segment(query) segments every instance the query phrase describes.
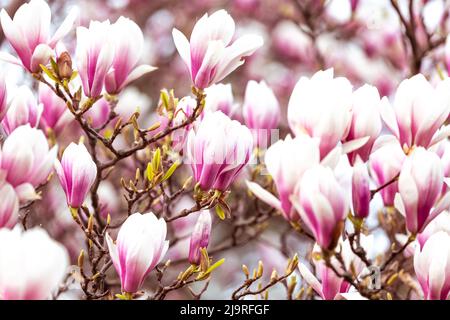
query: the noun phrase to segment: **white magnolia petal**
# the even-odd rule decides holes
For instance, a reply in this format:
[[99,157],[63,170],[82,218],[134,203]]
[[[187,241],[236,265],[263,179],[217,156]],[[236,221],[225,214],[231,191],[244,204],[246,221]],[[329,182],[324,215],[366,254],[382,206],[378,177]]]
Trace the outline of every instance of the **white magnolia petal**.
[[174,39],[175,46],[183,61],[184,61],[190,70],[191,67],[190,44],[190,43],[184,34],[177,29],[175,27],[172,31],[173,41]]
[[281,203],[279,199],[256,183],[250,181],[246,181],[247,186],[250,191],[259,199],[268,204],[276,209],[281,211]]
[[369,141],[370,137],[371,136],[367,136],[359,138],[343,143],[342,148],[342,153],[346,154],[357,150],[358,149],[362,147]]

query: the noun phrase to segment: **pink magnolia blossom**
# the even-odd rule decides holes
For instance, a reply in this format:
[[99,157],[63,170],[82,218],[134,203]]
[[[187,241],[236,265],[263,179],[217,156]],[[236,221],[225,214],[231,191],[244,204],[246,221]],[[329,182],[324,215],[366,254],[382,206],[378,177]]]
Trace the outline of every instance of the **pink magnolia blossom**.
[[0,175],[2,170],[5,175],[5,180],[14,187],[21,201],[33,200],[39,197],[35,192],[35,188],[45,182],[52,170],[57,153],[57,145],[49,150],[47,140],[43,132],[35,128],[31,128],[29,124],[16,128],[6,139],[0,152]]
[[37,227],[24,231],[17,227],[11,230],[5,228],[0,230],[0,300],[41,300],[51,298],[51,294],[57,289],[66,274],[69,263],[69,259],[67,251],[62,245],[50,238],[46,231]]
[[450,288],[450,234],[443,231],[439,231],[431,236],[425,243],[422,249],[417,246],[414,258],[414,269],[418,280],[422,288],[425,300],[446,300],[449,298]]
[[5,78],[4,74],[0,74],[0,122],[2,121],[8,110],[9,106],[7,102],[7,89],[6,85]]
[[41,128],[46,131],[51,130],[56,134],[61,133],[64,128],[74,119],[70,112],[65,102],[52,91],[48,86],[41,83],[39,86],[39,102],[43,105],[43,109],[40,121]]
[[353,211],[355,216],[361,218],[366,218],[369,214],[371,196],[370,185],[370,179],[367,168],[366,164],[358,158],[353,168],[352,183],[352,195]]
[[189,41],[179,30],[173,29],[172,35],[177,49],[184,63],[188,66],[192,81],[197,88],[206,88],[215,83],[219,82],[238,67],[244,63],[244,58],[253,54],[257,49],[263,45],[263,40],[260,36],[252,35],[244,35],[231,43],[235,30],[235,23],[232,17],[224,10],[218,10],[209,17],[207,13],[195,24]]
[[[176,109],[174,117],[172,121],[172,125],[175,126],[181,125],[185,121],[191,116],[192,116],[197,105],[197,100],[189,96],[186,96],[179,100]],[[175,151],[184,150],[189,132],[194,125],[188,125],[183,128],[179,129],[172,133],[172,147]],[[167,118],[166,116],[164,121],[166,122],[165,126],[161,126],[160,130],[163,130],[163,128],[167,127]]]
[[301,179],[306,170],[320,163],[320,153],[318,141],[306,135],[299,135],[293,139],[289,135],[284,140],[280,140],[275,143],[266,151],[265,158],[265,162],[268,173],[271,175],[277,188],[278,198],[277,198],[254,182],[247,182],[249,189],[259,198],[282,212],[284,217],[289,221],[296,221],[300,219],[298,213],[293,207],[290,197],[294,192],[297,184]]
[[67,203],[71,208],[77,208],[81,207],[96,177],[97,172],[97,168],[91,156],[85,146],[81,143],[79,144],[71,143],[64,151],[61,162],[57,160],[54,162],[55,170],[59,178],[62,187],[66,195]]
[[205,106],[204,108],[205,112],[209,112],[220,111],[226,115],[230,117],[232,116],[234,99],[233,96],[232,88],[231,84],[226,84],[218,83],[220,84],[215,84],[205,89],[206,98],[205,99]]
[[344,220],[348,212],[348,207],[347,198],[343,188],[338,182],[331,168],[317,165],[305,171],[297,187],[296,194],[291,197],[294,206],[299,213],[301,218],[306,225],[312,232],[318,244],[324,249],[332,249],[337,245],[338,237],[342,231],[344,224]]
[[94,104],[85,114],[85,118],[86,118],[93,128],[99,128],[103,126],[108,120],[110,115],[111,109],[110,103],[104,98],[103,97],[94,103]]
[[[314,257],[316,255],[320,255],[321,253],[320,247],[316,244],[314,247],[312,252],[313,258],[312,259],[316,269],[316,273],[318,277],[314,276],[307,266],[302,263],[298,266],[300,273],[307,283],[325,300],[332,300],[340,298],[340,294],[348,293],[351,288],[351,285],[341,277],[337,276],[331,268],[327,267],[323,259],[317,261]],[[339,246],[346,270],[350,269],[352,264],[357,275],[363,271],[364,263],[361,259],[352,252],[349,240],[342,241],[341,238]],[[361,245],[367,252],[371,249],[374,241],[373,236],[367,236],[361,235]],[[331,260],[331,262],[337,271],[342,271],[342,267],[339,261],[334,256]]]
[[436,87],[433,87],[421,73],[408,79],[402,81],[396,91],[394,103],[392,108],[384,103],[381,114],[383,119],[389,130],[398,138],[402,148],[410,148],[415,145],[427,148],[446,138],[450,134],[450,130],[446,127],[445,130],[439,130],[444,123],[448,116],[450,111],[450,78],[440,81]]
[[10,103],[9,108],[2,122],[2,125],[6,133],[9,134],[18,127],[22,125],[28,124],[32,127],[37,127],[39,123],[43,109],[43,104],[37,104],[36,100],[31,90],[26,86],[19,87],[17,92]]
[[420,246],[422,249],[424,245],[429,238],[434,234],[440,231],[442,231],[446,232],[450,235],[450,212],[448,211],[443,211],[442,213],[438,214],[436,218],[435,218],[424,228],[423,232],[422,232],[418,235],[417,240]]
[[352,86],[348,80],[342,77],[334,78],[332,68],[325,71],[319,71],[310,78],[305,77],[301,77],[295,86],[289,101],[288,110],[288,120],[290,128],[296,135],[306,133],[312,137],[320,138],[320,152],[322,159],[342,140],[347,136],[350,127],[352,116],[351,110],[352,102]]
[[210,239],[211,227],[211,216],[208,210],[203,210],[199,215],[198,219],[196,223],[190,239],[189,254],[189,263],[199,265],[201,258],[201,254],[200,249],[207,248]]
[[115,268],[120,277],[123,292],[133,293],[139,290],[142,286],[147,276],[164,257],[168,249],[169,243],[166,239],[167,226],[164,219],[157,219],[154,213],[150,212],[145,214],[135,213],[128,217],[121,227],[118,234],[117,240],[114,242],[108,233],[106,237],[110,255]]
[[446,41],[445,44],[445,63],[447,70],[447,74],[450,75],[450,35],[447,35]]
[[195,181],[199,183],[200,187],[204,190],[214,189],[222,191],[226,191],[239,173],[245,166],[249,162],[253,148],[253,144],[251,132],[246,126],[242,125],[237,121],[229,118],[220,111],[211,113],[207,113],[196,129],[192,129],[189,133],[187,143],[187,156],[193,172]]
[[352,118],[349,131],[345,141],[349,141],[360,138],[369,137],[368,141],[360,148],[348,154],[348,157],[351,164],[353,165],[358,155],[364,162],[368,160],[372,147],[382,128],[382,123],[380,115],[380,105],[383,103],[388,103],[387,98],[380,99],[378,91],[375,86],[365,85],[353,92],[352,99]]
[[95,21],[90,22],[89,28],[81,27],[77,27],[77,50],[76,57],[79,74],[81,79],[84,93],[88,98],[95,98],[101,95],[104,86],[105,78],[113,63],[114,59],[114,46],[113,39],[114,35],[109,20],[103,22]]
[[45,0],[33,0],[20,6],[12,20],[4,8],[0,14],[0,19],[3,31],[6,37],[18,55],[19,59],[5,53],[0,54],[0,59],[20,65],[31,72],[36,73],[41,71],[40,64],[46,65],[52,55],[56,45],[65,35],[69,33],[78,15],[78,10],[73,9],[53,35],[50,34],[51,12],[49,7]]
[[385,135],[379,137],[375,142],[372,152],[369,159],[369,165],[370,171],[375,183],[379,187],[389,183],[389,185],[385,186],[380,192],[382,198],[385,206],[392,206],[394,203],[394,199],[395,195],[398,190],[398,182],[394,181],[390,183],[399,173],[402,167],[403,162],[406,157],[398,141],[394,136],[389,135]]
[[262,149],[270,144],[271,134],[271,130],[278,127],[280,116],[280,109],[278,101],[274,93],[273,92],[264,81],[258,82],[250,80],[247,84],[243,106],[243,117],[246,125],[251,129],[253,129],[255,139],[254,143]]
[[115,47],[115,51],[111,69],[106,76],[105,81],[105,88],[108,93],[113,94],[119,93],[125,86],[143,75],[156,69],[149,65],[138,65],[139,60],[141,57],[144,45],[144,38],[141,30],[137,24],[131,20],[121,16],[111,27],[111,33],[113,33],[113,42]]
[[19,203],[18,198],[13,187],[9,183],[0,183],[0,228],[12,228],[17,223],[18,217],[19,207]]
[[112,216],[116,213],[120,207],[120,198],[114,186],[108,181],[104,181],[99,185],[98,192],[99,201],[100,209],[100,214],[103,219],[107,219],[108,214]]
[[404,163],[399,177],[398,184],[399,193],[395,196],[395,206],[405,217],[407,230],[414,234],[420,233],[437,215],[450,206],[450,193],[440,199],[443,182],[443,169],[439,158],[434,152],[428,151],[422,147],[417,147],[407,158]]
[[296,23],[290,20],[282,20],[273,29],[272,35],[274,47],[278,54],[289,59],[307,64],[310,64],[314,58],[314,54],[311,39],[306,33],[304,33]]

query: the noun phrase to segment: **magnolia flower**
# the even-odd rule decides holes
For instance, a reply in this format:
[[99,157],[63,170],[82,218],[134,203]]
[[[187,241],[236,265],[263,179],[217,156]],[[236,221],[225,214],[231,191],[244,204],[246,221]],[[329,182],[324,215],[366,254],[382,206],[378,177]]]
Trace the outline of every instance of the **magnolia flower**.
[[179,30],[173,29],[172,33],[175,45],[183,61],[187,65],[193,82],[196,87],[202,89],[208,87],[213,84],[219,82],[238,67],[244,63],[244,58],[253,54],[257,49],[263,45],[263,40],[260,36],[252,35],[244,35],[231,43],[235,30],[235,23],[232,17],[224,10],[218,10],[209,17],[207,13],[195,24],[189,41]]
[[279,199],[255,183],[251,182],[247,182],[249,189],[259,198],[282,212],[284,217],[289,221],[297,221],[299,218],[298,212],[292,206],[290,197],[293,193],[297,184],[301,179],[306,170],[320,163],[320,154],[318,141],[306,135],[299,135],[293,139],[288,135],[285,140],[280,140],[270,146],[265,155],[265,162],[268,173],[272,176],[278,192]]
[[104,98],[103,97],[96,101],[93,105],[85,114],[86,118],[93,128],[99,128],[103,126],[108,120],[110,115],[111,109],[110,103]]
[[414,268],[418,280],[422,288],[425,300],[446,300],[450,298],[449,294],[450,290],[450,236],[447,232],[441,231],[432,235],[425,243],[422,249],[417,246],[414,257]]
[[113,215],[120,207],[120,198],[114,186],[110,182],[106,180],[99,185],[98,192],[100,211],[100,216],[105,219],[107,219],[108,214]]
[[192,264],[199,265],[201,258],[201,254],[200,249],[207,248],[209,242],[211,230],[211,216],[208,210],[203,210],[199,215],[198,219],[193,231],[190,239],[189,256],[189,262]]
[[[371,174],[377,187],[386,186],[380,190],[380,193],[385,206],[392,206],[394,203],[394,199],[395,195],[398,190],[398,181],[393,181],[399,173],[402,167],[403,162],[406,157],[398,141],[394,136],[389,135],[385,135],[379,137],[375,142],[372,152],[369,159],[369,166]],[[386,184],[392,181],[388,186]]]
[[0,14],[0,19],[3,31],[6,37],[18,55],[19,59],[3,52],[0,56],[2,60],[21,65],[30,72],[36,73],[41,71],[40,64],[46,65],[49,59],[53,54],[53,50],[58,42],[70,31],[78,15],[77,9],[73,8],[69,14],[61,25],[52,36],[50,35],[51,11],[46,1],[40,0],[33,0],[20,6],[12,19],[3,8]]
[[352,183],[352,197],[353,211],[355,216],[359,218],[366,218],[369,214],[371,196],[370,185],[370,180],[367,168],[365,163],[358,158],[353,168]]
[[294,206],[305,224],[312,232],[317,243],[324,249],[330,250],[335,247],[344,226],[344,220],[348,212],[347,198],[343,189],[339,184],[331,168],[317,165],[305,171],[302,178],[297,186],[296,194],[291,197]]
[[292,21],[285,19],[278,23],[274,28],[272,33],[273,43],[274,47],[278,54],[293,60],[308,64],[314,56],[311,38],[304,32],[300,29],[299,25]]
[[121,279],[122,291],[125,293],[134,293],[140,289],[145,279],[148,275],[163,258],[167,251],[170,242],[166,240],[167,225],[164,219],[157,219],[154,213],[150,212],[145,214],[135,213],[128,217],[120,228],[116,242],[112,240],[108,233],[106,237],[110,255],[115,268]]
[[83,90],[86,96],[90,98],[95,98],[101,95],[103,88],[106,76],[114,60],[114,46],[113,39],[114,35],[109,20],[103,22],[95,21],[90,22],[89,28],[81,27],[77,27],[77,50],[76,57],[79,74],[82,81]]
[[229,118],[220,111],[211,113],[207,113],[196,130],[192,129],[189,133],[187,143],[187,157],[191,166],[194,175],[194,179],[198,182],[202,190],[217,189],[215,190],[226,191],[239,173],[249,161],[253,148],[252,136],[250,130],[245,126],[236,121]]
[[448,75],[450,75],[450,35],[447,35],[445,45],[445,62],[447,70]]
[[71,208],[77,208],[81,207],[89,191],[95,180],[97,173],[97,167],[85,146],[81,143],[79,144],[71,143],[64,151],[61,162],[57,160],[54,162],[55,170],[58,176],[63,189],[66,195],[67,203]]
[[450,235],[450,212],[448,211],[443,211],[442,213],[438,214],[436,218],[431,221],[418,236],[417,239],[421,249],[424,245],[429,238],[434,234],[440,231],[442,231],[446,232]]
[[204,111],[208,112],[220,111],[231,118],[232,113],[233,103],[233,95],[232,88],[231,84],[224,84],[220,83],[211,86],[205,89],[206,98],[205,99],[205,104]]
[[349,131],[345,141],[349,141],[360,138],[369,137],[368,141],[360,148],[355,151],[348,154],[348,157],[351,164],[353,165],[358,155],[364,162],[368,160],[372,147],[382,128],[382,124],[380,114],[380,105],[383,103],[388,103],[387,98],[380,99],[380,98],[377,88],[369,85],[365,85],[353,92],[352,99],[352,118]]
[[5,180],[14,187],[21,201],[33,200],[39,197],[35,192],[34,188],[45,182],[52,170],[57,154],[57,145],[50,150],[45,136],[43,132],[35,128],[31,128],[29,124],[16,128],[6,139],[0,152],[0,174],[3,169],[6,175]]
[[157,69],[149,65],[137,65],[142,54],[144,43],[144,38],[141,30],[137,24],[131,20],[121,16],[111,27],[110,31],[113,35],[113,42],[115,46],[115,50],[112,68],[106,76],[105,83],[105,88],[108,93],[115,94],[121,91],[126,85],[145,74]]
[[43,109],[40,121],[41,128],[46,131],[51,130],[56,134],[58,134],[72,121],[73,117],[68,109],[66,104],[63,99],[56,95],[47,85],[40,83],[39,88],[39,102],[43,105]]
[[264,81],[258,82],[251,80],[247,83],[245,94],[245,98],[243,106],[243,117],[246,125],[251,129],[256,130],[255,143],[260,147],[266,147],[270,142],[271,130],[278,127],[280,116],[280,110],[278,100],[273,92]]
[[22,125],[28,124],[32,127],[37,127],[39,123],[41,115],[43,111],[43,105],[41,104],[38,105],[34,96],[30,89],[26,86],[21,86],[13,98],[11,102],[8,110],[2,122],[2,125],[5,131],[9,134],[18,127]]
[[12,228],[17,222],[18,218],[19,206],[19,202],[16,194],[14,188],[10,184],[6,183],[2,184],[0,181],[0,228]]
[[347,136],[351,122],[352,90],[352,86],[346,78],[341,77],[333,78],[333,69],[329,69],[325,71],[320,71],[315,74],[309,79],[305,77],[300,78],[295,87],[290,98],[288,106],[288,120],[290,128],[297,135],[303,133],[320,139],[320,150],[321,158],[323,158],[342,140]]
[[[192,116],[194,112],[197,105],[197,100],[189,96],[186,96],[179,100],[176,108],[175,115],[172,121],[172,126],[176,126],[180,125],[190,117]],[[172,142],[172,147],[174,151],[182,150],[185,146],[189,131],[190,131],[193,125],[188,125],[183,128],[174,131],[171,136]],[[168,117],[160,117],[165,119],[160,123],[164,124],[158,131],[166,129],[168,122]]]
[[69,263],[69,259],[67,251],[62,245],[50,238],[46,231],[40,228],[35,228],[23,231],[18,227],[12,230],[6,229],[0,229],[0,300],[39,300],[51,298],[51,293],[55,291],[65,276]]
[[[318,278],[315,277],[311,272],[303,263],[299,263],[298,268],[304,280],[325,300],[330,300],[339,299],[341,295],[350,291],[351,285],[341,277],[337,276],[331,268],[327,267],[323,259],[317,260],[313,257],[321,255],[321,248],[316,244],[313,249],[312,256]],[[363,271],[364,263],[359,257],[355,255],[351,249],[349,240],[347,238],[344,242],[341,237],[339,245],[346,270],[350,270],[353,269],[358,276]],[[374,239],[373,236],[367,236],[361,235],[361,245],[365,250],[367,252],[372,248]],[[341,272],[343,271],[340,263],[335,257],[331,257],[331,262],[336,269]]]
[[426,148],[435,144],[450,134],[448,129],[438,132],[438,129],[443,125],[449,114],[450,110],[450,78],[440,81],[435,89],[421,73],[401,82],[396,92],[393,108],[383,103],[381,115],[388,128],[399,140],[402,147],[408,149],[415,145],[422,146]]
[[[436,153],[440,158],[443,166],[444,176],[444,180],[446,180],[446,178],[450,177],[450,142],[447,138],[438,144],[435,149]],[[444,194],[448,191],[450,190],[450,189],[446,182],[443,186],[442,190],[442,194]]]
[[4,75],[2,74],[0,74],[0,122],[2,121],[8,110],[9,106],[7,102],[7,89]]
[[447,195],[438,202],[443,183],[443,169],[439,158],[434,152],[428,151],[422,147],[417,147],[407,158],[404,163],[399,177],[398,186],[399,192],[395,198],[395,206],[405,217],[407,230],[414,234],[420,233],[426,226],[431,221],[440,213],[450,206],[450,194]]
[[151,103],[151,99],[145,94],[141,92],[135,87],[126,87],[121,93],[119,97],[119,101],[114,109],[115,113],[124,120],[128,120],[134,113],[138,111],[142,113],[142,112],[146,112],[149,108]]

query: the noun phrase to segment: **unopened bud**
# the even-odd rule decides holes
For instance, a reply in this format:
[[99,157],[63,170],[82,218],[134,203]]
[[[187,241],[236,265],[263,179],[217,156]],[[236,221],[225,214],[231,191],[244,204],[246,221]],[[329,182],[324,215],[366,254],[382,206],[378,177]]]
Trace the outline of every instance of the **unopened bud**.
[[263,265],[262,261],[259,261],[258,264],[257,272],[257,276],[258,278],[262,277],[263,273]]
[[189,261],[192,264],[198,265],[200,262],[201,248],[207,248],[209,242],[211,230],[211,218],[210,214],[208,210],[203,210],[199,216],[190,240]]
[[247,279],[248,279],[250,275],[248,267],[244,264],[242,265],[242,269]]
[[73,72],[72,65],[72,61],[70,56],[68,52],[64,52],[57,58],[58,74],[61,79],[70,79],[72,76]]

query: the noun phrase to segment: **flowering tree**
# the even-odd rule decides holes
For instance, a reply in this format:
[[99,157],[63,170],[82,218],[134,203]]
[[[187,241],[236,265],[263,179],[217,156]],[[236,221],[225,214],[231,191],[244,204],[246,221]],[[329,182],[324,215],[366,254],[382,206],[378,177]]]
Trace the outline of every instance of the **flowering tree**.
[[1,12],[2,41],[0,85],[0,299],[199,299],[203,298],[240,299],[448,299],[450,295],[450,127],[448,123],[450,106],[450,40],[446,44],[449,10],[447,1],[368,1],[261,0],[177,3],[168,11],[166,1],[130,0],[115,6],[108,2],[79,1],[76,6],[41,0],[11,1]]

